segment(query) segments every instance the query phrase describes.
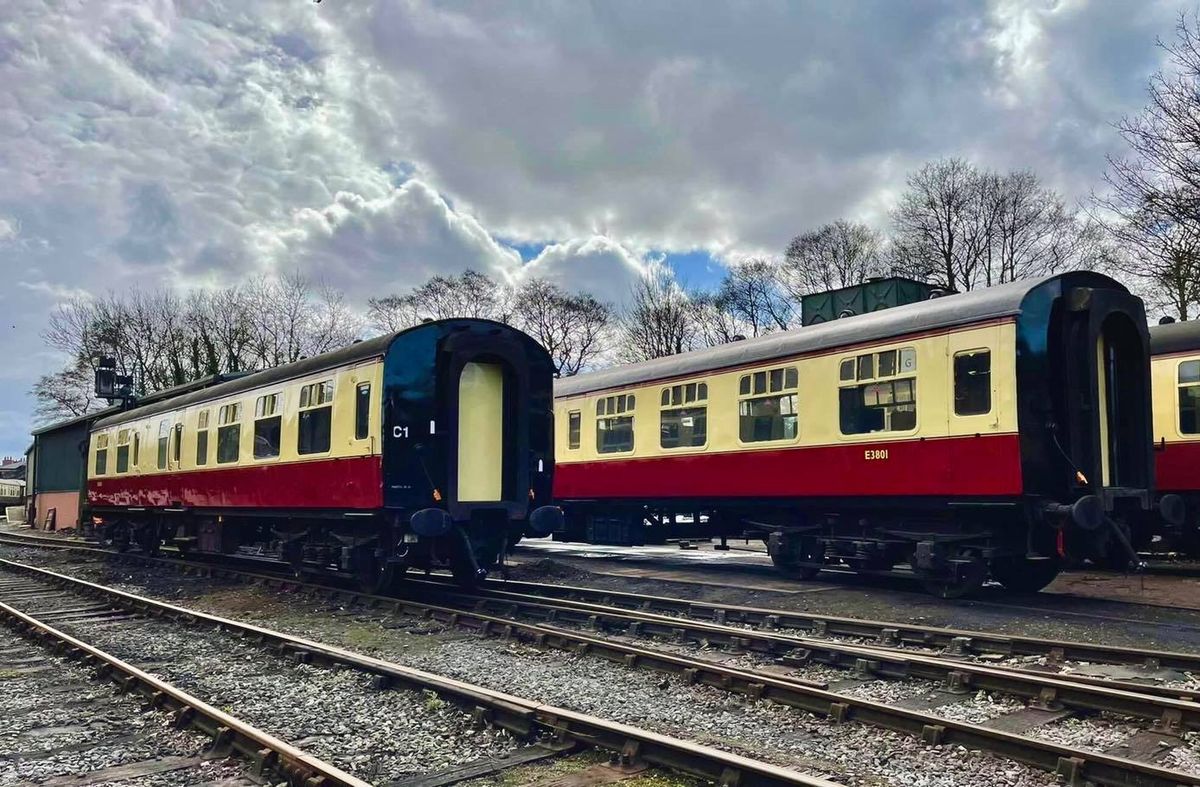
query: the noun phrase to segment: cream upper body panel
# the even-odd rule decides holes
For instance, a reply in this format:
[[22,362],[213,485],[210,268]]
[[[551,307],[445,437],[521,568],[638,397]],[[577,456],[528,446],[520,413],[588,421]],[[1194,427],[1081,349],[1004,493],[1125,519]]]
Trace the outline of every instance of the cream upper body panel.
[[[380,452],[383,359],[376,358],[244,391],[91,432],[89,441],[88,478],[135,476],[220,469],[289,462],[368,456]],[[329,381],[333,386],[329,451],[301,454],[298,449],[301,394],[305,386]],[[278,455],[256,459],[254,455],[256,406],[260,397],[277,395],[275,414],[280,417]],[[237,461],[217,462],[218,433],[222,409],[227,405],[240,405]],[[369,385],[368,428],[365,438],[356,437],[356,401],[360,384]],[[206,463],[198,463],[199,432],[208,431]],[[118,472],[118,450],[127,446],[128,469]],[[160,467],[160,439],[165,439],[166,456]],[[207,417],[207,430],[200,430],[201,420]],[[106,451],[103,461],[98,463],[98,451]]]
[[[555,399],[556,463],[659,457],[683,454],[775,449],[911,439],[933,439],[958,436],[1016,433],[1016,334],[1013,322],[1002,322],[790,358],[778,358],[755,366],[714,372]],[[842,363],[864,355],[911,349],[915,357],[915,372],[898,371],[888,379],[915,380],[916,426],[904,430],[842,434],[839,406],[840,388],[860,382],[842,383]],[[794,389],[779,388],[780,393],[795,392],[795,436],[751,442],[744,441],[739,431],[739,404],[755,396],[744,393],[742,378],[755,372],[795,368],[797,384]],[[677,408],[673,403],[663,407],[663,389],[690,383],[706,385],[707,400],[684,406],[706,407],[706,441],[701,445],[664,449],[660,435],[663,411]],[[955,414],[954,356],[984,349],[990,354],[990,391],[987,411],[969,415]],[[611,406],[606,401],[617,393],[633,396],[633,450],[600,453],[597,448],[598,422],[610,416]]]
[[1189,442],[1200,441],[1200,426],[1197,422],[1194,405],[1200,402],[1200,352],[1187,352],[1153,357],[1151,361],[1153,436],[1156,443]]

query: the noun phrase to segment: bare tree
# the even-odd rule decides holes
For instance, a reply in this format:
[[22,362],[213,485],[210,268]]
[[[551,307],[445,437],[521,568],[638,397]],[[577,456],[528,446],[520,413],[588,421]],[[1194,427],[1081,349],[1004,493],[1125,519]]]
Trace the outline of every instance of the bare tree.
[[797,236],[789,243],[780,274],[780,282],[794,302],[798,302],[802,295],[862,284],[869,277],[882,274],[886,268],[881,259],[882,235],[865,224],[839,220]]
[[362,327],[340,293],[322,284],[315,285],[296,271],[277,277],[261,277],[250,282],[245,289],[246,304],[249,308],[249,347],[257,368],[267,368],[291,362],[349,344],[360,334]]
[[97,405],[91,398],[92,374],[100,358],[110,357],[116,360],[118,372],[132,377],[134,394],[142,395],[211,374],[266,368],[348,344],[359,334],[360,324],[341,294],[327,287],[314,287],[297,273],[278,279],[259,279],[243,287],[182,295],[170,290],[147,291],[135,289],[94,299],[76,299],[62,304],[51,313],[44,337],[49,345],[63,352],[70,359],[62,372],[42,377],[32,389],[40,412],[47,416],[73,414]]
[[1200,249],[1200,18],[1180,14],[1174,42],[1158,42],[1172,65],[1171,73],[1157,72],[1149,82],[1150,102],[1140,115],[1120,121],[1117,128],[1130,149],[1126,157],[1110,157],[1106,179],[1110,193],[1096,199],[1097,215],[1122,250],[1111,261],[1115,270],[1138,281],[1154,304],[1170,309],[1180,320],[1195,316],[1200,305],[1200,263],[1196,260]]
[[514,295],[512,320],[516,325],[539,341],[549,351],[557,376],[568,376],[576,374],[593,363],[598,357],[613,320],[612,308],[589,295],[568,293],[556,285],[541,279],[531,279],[520,286]]
[[894,264],[898,271],[915,278],[938,283],[950,289],[969,289],[973,283],[968,275],[972,261],[964,258],[967,213],[973,197],[976,171],[966,162],[957,157],[927,164],[908,177],[907,188],[893,212],[894,236],[893,248]]
[[419,323],[426,319],[481,318],[507,322],[512,312],[512,290],[477,271],[469,270],[456,277],[435,276],[406,294],[371,299],[368,303],[368,319],[383,332],[393,332]]
[[255,368],[250,348],[252,340],[252,311],[249,299],[241,286],[233,286],[217,290],[192,292],[187,303],[188,317],[193,329],[192,345],[190,352],[197,377],[227,372],[236,372]]
[[560,376],[573,375],[595,363],[599,356],[603,339],[610,333],[614,319],[612,307],[598,301],[590,295],[569,293],[556,285],[541,279],[532,279],[515,286],[500,284],[484,274],[469,270],[456,277],[433,276],[407,293],[371,299],[368,303],[368,321],[381,332],[393,332],[430,320],[458,318],[490,319],[514,325],[538,339],[549,352]]
[[780,265],[762,258],[749,258],[731,267],[716,290],[710,293],[695,293],[690,296],[692,303],[691,316],[697,341],[707,346],[725,343],[740,337],[751,337],[789,328],[796,316],[795,304],[782,284]]
[[740,319],[728,293],[718,290],[714,292],[697,291],[688,296],[692,303],[692,321],[694,328],[696,342],[701,345],[711,347],[746,338],[748,330]]
[[1108,219],[1105,223],[1110,236],[1118,246],[1118,251],[1109,257],[1109,266],[1116,274],[1134,280],[1136,287],[1153,307],[1167,311],[1180,320],[1194,319],[1200,312],[1200,223],[1176,221],[1151,208],[1141,211],[1131,211],[1126,215]]
[[352,343],[361,336],[365,327],[358,315],[347,302],[344,294],[324,283],[320,283],[317,287],[301,343],[304,354],[310,356],[326,352]]
[[893,213],[892,261],[895,272],[960,291],[1096,264],[1093,228],[1065,205],[1059,194],[1044,186],[1032,171],[1014,171],[1003,175],[980,170],[957,158],[927,164],[908,179],[908,188]]
[[1054,252],[1062,242],[1068,241],[1074,218],[1067,213],[1061,199],[1041,187],[1035,175],[1029,171],[1012,172],[997,182],[990,201],[989,212],[993,218],[991,241],[986,248],[985,285],[1007,282],[1039,273],[1064,261],[1064,255]]
[[696,335],[692,312],[694,305],[675,280],[670,271],[662,266],[656,266],[632,287],[630,299],[622,317],[623,339],[620,354],[625,361],[640,361],[680,353],[695,347]]
[[735,317],[749,329],[749,335],[756,336],[776,330],[786,330],[795,317],[795,308],[781,284],[778,265],[764,258],[749,258],[731,267],[720,285],[719,292],[727,302]]
[[105,405],[93,397],[94,383],[92,369],[88,364],[73,364],[54,374],[41,376],[31,390],[37,401],[34,416],[37,423],[51,423],[57,420],[77,417],[99,409]]
[[119,372],[132,377],[134,390],[139,393],[174,384],[167,357],[167,350],[173,339],[165,336],[166,329],[174,330],[175,325],[160,325],[161,316],[170,308],[170,296],[160,293],[149,293],[136,288],[119,295],[112,293],[97,299],[75,299],[62,304],[51,314],[45,338],[49,345],[68,354],[72,364],[82,364],[94,368],[100,357],[111,357],[117,360]]

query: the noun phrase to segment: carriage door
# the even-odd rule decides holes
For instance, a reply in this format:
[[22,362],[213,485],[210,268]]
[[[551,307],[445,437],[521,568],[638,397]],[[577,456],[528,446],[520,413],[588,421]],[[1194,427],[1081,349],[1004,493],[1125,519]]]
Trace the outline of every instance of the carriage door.
[[504,465],[504,376],[502,367],[497,364],[471,362],[464,365],[459,379],[458,394],[458,461],[457,476],[458,502],[494,502],[502,500]]
[[1103,487],[1145,487],[1150,479],[1144,477],[1145,417],[1149,393],[1147,389],[1144,368],[1146,364],[1145,352],[1138,331],[1128,316],[1121,313],[1112,313],[1106,317],[1097,335],[1095,347],[1100,460]]

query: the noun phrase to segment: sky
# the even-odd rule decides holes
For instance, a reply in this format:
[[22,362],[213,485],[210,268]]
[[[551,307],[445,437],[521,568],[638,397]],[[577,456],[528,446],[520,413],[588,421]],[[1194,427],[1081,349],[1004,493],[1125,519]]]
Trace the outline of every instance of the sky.
[[345,291],[353,303],[412,287],[431,274],[476,269],[510,281],[536,275],[619,302],[649,265],[665,262],[690,286],[712,285],[729,263],[750,255],[779,255],[793,235],[841,217],[882,225],[909,172],[927,160],[958,155],[986,168],[1031,168],[1070,199],[1083,199],[1101,183],[1106,154],[1122,151],[1112,123],[1144,105],[1146,78],[1163,64],[1156,37],[1169,38],[1183,3],[1141,0],[724,2],[641,0],[434,4],[404,0],[2,0],[0,15],[0,457],[25,451],[34,407],[29,386],[65,361],[41,341],[47,316],[62,299],[136,287],[211,288],[269,272],[298,270]]

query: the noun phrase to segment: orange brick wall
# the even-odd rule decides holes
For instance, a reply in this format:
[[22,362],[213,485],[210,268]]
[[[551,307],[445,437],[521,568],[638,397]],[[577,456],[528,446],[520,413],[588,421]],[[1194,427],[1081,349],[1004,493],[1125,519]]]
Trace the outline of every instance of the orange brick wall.
[[61,529],[78,527],[80,496],[78,492],[71,491],[65,492],[46,492],[35,495],[36,521],[34,525],[36,529],[45,529],[46,513],[52,508],[56,509],[56,529]]

